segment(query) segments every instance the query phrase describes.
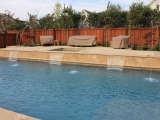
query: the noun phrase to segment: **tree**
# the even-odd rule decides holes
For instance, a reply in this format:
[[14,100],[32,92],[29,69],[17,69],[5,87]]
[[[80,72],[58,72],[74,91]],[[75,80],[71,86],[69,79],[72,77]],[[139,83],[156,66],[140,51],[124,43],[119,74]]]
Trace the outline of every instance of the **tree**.
[[28,12],[29,20],[25,23],[30,26],[32,30],[35,30],[38,26],[38,22],[39,24],[37,17],[37,15],[32,15],[29,13]]
[[[152,11],[151,20],[148,22],[152,21],[154,24],[155,25],[160,26],[160,11],[156,9],[155,9]],[[151,25],[150,24],[150,26],[151,26]]]
[[87,20],[89,24],[89,27],[93,27],[98,28],[99,26],[99,14],[94,12],[92,13],[90,13]]
[[60,3],[56,3],[55,5],[54,12],[54,18],[56,19],[60,18],[62,12],[62,8]]
[[56,28],[61,28],[62,27],[61,20],[62,8],[60,3],[56,3],[55,5],[53,15],[54,13],[53,26]]
[[66,9],[64,5],[64,7],[63,11],[61,15],[62,19],[62,25],[64,29],[66,29],[73,28],[74,24],[72,17],[73,17],[73,10],[71,4],[68,8],[68,5]]
[[84,16],[81,16],[81,13],[79,12],[74,11],[72,16],[73,22],[73,28],[81,27],[80,26],[80,21],[82,20],[83,22]]
[[136,28],[144,27],[148,27],[150,26],[150,22],[152,19],[152,15],[154,15],[154,13],[152,9],[148,6],[144,5],[142,1],[140,4],[140,2],[138,3],[132,3],[132,4],[129,11],[127,16],[128,22],[129,27],[133,28],[137,27]]
[[15,18],[17,19],[14,19],[12,23],[8,26],[8,30],[21,30],[25,27],[26,23],[26,21],[22,21],[18,19],[20,18]]
[[12,22],[13,24],[14,19],[13,21],[13,17],[14,13],[13,15],[10,11],[6,10],[5,11],[4,15],[2,12],[0,15],[0,31],[6,31],[11,24]]
[[71,4],[68,8],[68,6],[66,7],[64,6],[63,10],[60,3],[58,3],[55,5],[54,12],[54,20],[53,24],[54,22],[54,27],[57,28],[65,28],[63,29],[75,28],[79,26],[79,22],[81,18],[81,13],[79,12],[75,12],[77,11],[73,10]]
[[54,23],[53,18],[54,20],[54,14],[48,14],[42,18],[40,18],[39,23],[39,28],[44,29],[50,29],[54,27]]
[[[103,17],[104,21],[103,19],[104,24],[107,28],[110,27],[118,28],[119,27],[125,27],[127,24],[127,12],[123,10],[121,6],[118,4],[116,5],[112,4],[108,4],[107,8],[108,9],[101,14],[104,15],[104,19]],[[100,18],[102,19],[102,17]],[[102,20],[100,21],[102,22]]]
[[3,33],[4,41],[4,49],[6,46],[6,39],[5,35],[7,30],[9,26],[13,21],[13,15],[15,14],[11,14],[11,12],[7,10],[6,9],[4,14],[1,13],[0,16],[0,33]]

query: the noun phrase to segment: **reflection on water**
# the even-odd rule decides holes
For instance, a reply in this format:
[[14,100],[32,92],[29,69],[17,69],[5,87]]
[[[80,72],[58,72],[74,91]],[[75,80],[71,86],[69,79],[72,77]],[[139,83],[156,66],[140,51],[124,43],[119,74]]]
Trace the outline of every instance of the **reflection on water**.
[[144,78],[145,81],[154,82],[158,82],[160,81],[154,78],[150,78],[152,77],[148,78]]

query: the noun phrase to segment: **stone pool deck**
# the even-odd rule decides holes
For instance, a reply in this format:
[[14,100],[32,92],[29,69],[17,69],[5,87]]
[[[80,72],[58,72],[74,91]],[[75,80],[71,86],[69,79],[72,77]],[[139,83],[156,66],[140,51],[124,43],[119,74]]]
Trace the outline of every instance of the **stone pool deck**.
[[[25,60],[38,61],[51,62],[49,61],[55,62],[59,62],[69,64],[73,64],[73,63],[92,66],[102,66],[106,67],[108,65],[117,65],[119,62],[124,67],[128,68],[139,69],[149,69],[160,70],[160,52],[156,51],[139,51],[128,49],[114,49],[110,47],[81,47],[61,46],[45,46],[31,47],[13,46],[9,46],[6,48],[0,49],[0,58],[9,59],[9,57],[14,57],[19,60]],[[38,119],[34,118],[17,113],[6,110],[2,108],[0,108],[0,119],[7,120],[36,120]]]
[[32,117],[30,117],[25,115],[10,111],[11,110],[5,110],[7,109],[0,108],[0,120],[40,120]]

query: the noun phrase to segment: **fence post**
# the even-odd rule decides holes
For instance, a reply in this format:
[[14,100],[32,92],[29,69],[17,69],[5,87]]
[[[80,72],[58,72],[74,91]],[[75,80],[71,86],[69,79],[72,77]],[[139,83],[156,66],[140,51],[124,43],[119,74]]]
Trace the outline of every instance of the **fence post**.
[[103,47],[106,47],[106,30],[104,25],[103,28]]
[[6,48],[6,30],[4,33],[4,40],[3,38],[4,44],[4,48]]
[[107,28],[107,44],[106,42],[107,46],[106,44],[107,47],[112,46],[109,44],[112,44],[111,41],[112,43],[112,39],[110,42],[110,34],[109,36],[110,32],[110,28]]
[[80,35],[80,30],[78,26],[77,31],[77,35]]
[[65,43],[66,45],[68,42],[69,30],[68,28],[67,30],[66,33],[67,31],[66,36],[67,37]]
[[57,29],[53,28],[53,37],[55,41],[56,39],[56,30]]
[[20,31],[16,30],[16,45],[19,45],[19,32]]
[[34,33],[33,32],[34,36],[33,34],[34,43],[35,45],[36,39],[35,34],[35,30],[33,31]]
[[125,30],[125,35],[128,35],[128,27],[126,25]]
[[134,44],[136,44],[138,43],[135,43],[134,34],[134,28],[132,28],[131,31],[132,40],[131,44],[132,48]]

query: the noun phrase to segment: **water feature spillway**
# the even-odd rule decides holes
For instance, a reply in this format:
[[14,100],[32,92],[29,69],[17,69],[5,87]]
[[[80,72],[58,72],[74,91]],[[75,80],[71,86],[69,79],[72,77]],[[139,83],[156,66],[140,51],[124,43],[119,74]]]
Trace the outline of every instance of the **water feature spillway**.
[[123,70],[123,66],[125,59],[125,57],[123,56],[108,56],[107,59],[107,69],[121,70]]
[[66,119],[75,120],[79,119],[83,120],[87,120],[94,119],[92,120],[115,119],[137,119],[158,120],[160,117],[160,82],[159,80],[160,76],[159,72],[153,72],[153,76],[158,80],[156,82],[152,81],[147,81],[143,79],[148,75],[150,71],[123,69],[123,72],[119,71],[108,71],[103,67],[86,67],[77,65],[76,68],[80,71],[78,74],[72,75],[68,74],[68,70],[72,69],[73,65],[51,65],[41,62],[18,61],[22,65],[11,69],[7,60],[0,60],[0,91],[2,91],[0,95],[0,107],[45,120],[60,119]]
[[17,56],[18,58],[19,51],[10,51],[9,54],[9,60],[12,61],[17,61]]
[[50,53],[50,64],[59,64],[60,66],[61,62],[63,56],[63,53]]
[[19,51],[10,51],[9,54],[9,58],[7,59],[11,62],[11,66],[15,67],[20,65],[17,64],[17,58],[19,54]]

